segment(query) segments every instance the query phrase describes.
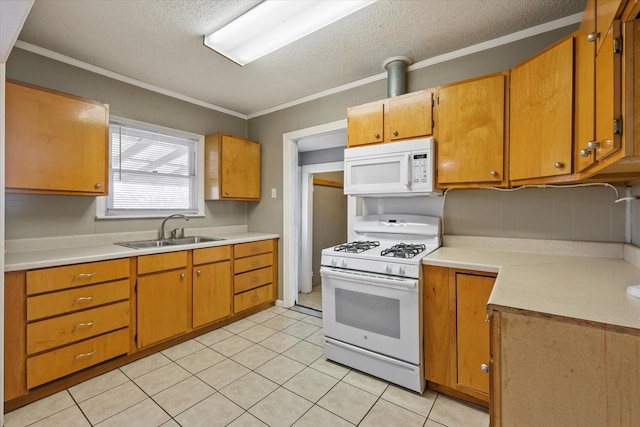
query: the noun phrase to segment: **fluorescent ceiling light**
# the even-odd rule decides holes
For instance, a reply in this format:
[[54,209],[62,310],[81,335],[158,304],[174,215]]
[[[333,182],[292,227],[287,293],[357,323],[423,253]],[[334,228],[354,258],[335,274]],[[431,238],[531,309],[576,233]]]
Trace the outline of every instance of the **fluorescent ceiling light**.
[[213,33],[204,37],[204,44],[217,52],[242,66],[291,43],[340,19],[362,8],[375,2],[377,0],[265,0],[235,20]]

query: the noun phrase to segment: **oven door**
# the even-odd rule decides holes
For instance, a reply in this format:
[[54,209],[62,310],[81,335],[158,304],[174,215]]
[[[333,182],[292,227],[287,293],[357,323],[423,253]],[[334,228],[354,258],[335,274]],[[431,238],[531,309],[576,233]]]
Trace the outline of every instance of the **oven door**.
[[325,336],[340,341],[416,365],[420,364],[420,330],[421,306],[419,279],[403,278],[351,271],[327,267],[322,267],[320,271],[322,278],[323,308],[323,328]]

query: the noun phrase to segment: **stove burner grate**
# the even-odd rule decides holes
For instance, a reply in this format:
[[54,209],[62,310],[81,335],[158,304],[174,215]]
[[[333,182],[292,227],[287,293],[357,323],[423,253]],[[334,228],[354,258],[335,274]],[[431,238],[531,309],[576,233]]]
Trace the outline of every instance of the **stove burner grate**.
[[379,246],[381,244],[377,241],[356,241],[352,242],[346,243],[334,247],[334,251],[346,252],[353,253],[359,253]]
[[395,257],[402,258],[412,258],[418,254],[426,250],[426,246],[423,244],[410,244],[400,243],[395,245],[390,248],[382,250],[381,256]]

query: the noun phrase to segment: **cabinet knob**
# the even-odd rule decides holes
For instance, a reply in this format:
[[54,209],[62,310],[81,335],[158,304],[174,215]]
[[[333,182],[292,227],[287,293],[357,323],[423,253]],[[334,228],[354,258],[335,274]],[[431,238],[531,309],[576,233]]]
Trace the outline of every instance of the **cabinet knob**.
[[582,157],[588,157],[591,151],[586,149],[582,149],[581,151],[580,149],[579,155]]
[[482,372],[487,373],[489,372],[489,368],[488,364],[484,364],[484,363],[480,365],[480,368]]
[[554,165],[555,168],[560,169],[564,168],[564,166],[565,166],[563,162],[555,162]]
[[229,191],[225,191],[225,195],[229,195],[230,194]]
[[398,131],[397,130],[393,130],[392,132],[394,136],[398,136]]
[[498,175],[497,171],[493,170],[490,173],[491,176],[496,177]]
[[587,40],[590,42],[594,42],[600,37],[600,33],[598,32],[592,32],[587,35]]
[[600,143],[595,141],[590,141],[586,144],[586,148],[589,150],[594,150],[600,147]]
[[185,278],[185,274],[183,272],[181,275],[180,273],[180,278],[183,279]]
[[201,270],[197,270],[197,276],[200,276],[201,274]]
[[99,183],[96,183],[95,186],[96,189],[99,189],[103,186]]
[[375,133],[374,136],[377,140],[378,139],[380,138],[380,134],[379,133]]

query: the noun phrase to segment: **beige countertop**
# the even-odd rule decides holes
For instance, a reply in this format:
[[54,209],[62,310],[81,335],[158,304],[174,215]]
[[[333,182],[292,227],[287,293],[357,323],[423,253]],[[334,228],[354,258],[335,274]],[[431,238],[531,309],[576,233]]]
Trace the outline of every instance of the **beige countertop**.
[[560,242],[528,241],[521,239],[501,239],[459,238],[445,236],[444,246],[423,258],[423,264],[499,273],[488,303],[491,308],[507,307],[573,318],[625,328],[640,330],[640,300],[627,294],[627,286],[640,284],[640,248],[632,245],[603,243]]
[[185,230],[185,236],[199,235],[210,237],[217,237],[225,239],[219,241],[157,248],[141,249],[134,249],[118,245],[114,243],[138,240],[152,239],[156,238],[156,232],[117,233],[85,236],[77,236],[50,238],[12,240],[5,241],[5,271],[14,271],[98,261],[159,253],[235,244],[261,240],[279,238],[278,234],[246,231],[246,226],[227,226]]

